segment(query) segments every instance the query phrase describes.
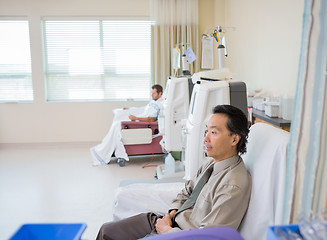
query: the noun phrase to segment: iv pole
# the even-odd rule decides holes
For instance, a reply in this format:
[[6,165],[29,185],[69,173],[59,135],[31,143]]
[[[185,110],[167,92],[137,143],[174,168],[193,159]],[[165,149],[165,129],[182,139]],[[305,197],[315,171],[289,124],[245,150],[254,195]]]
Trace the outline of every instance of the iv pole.
[[226,50],[224,45],[222,43],[222,31],[221,26],[218,26],[218,34],[219,40],[220,38],[219,44],[217,48],[218,54],[218,69],[221,69],[225,67],[225,50]]
[[[182,46],[180,47],[182,56],[181,59],[182,69],[182,73],[184,76],[188,75],[192,75],[190,74],[189,65],[189,61],[188,63],[187,58],[185,52],[186,51],[185,48],[187,45],[190,45],[190,43],[186,43],[180,42],[182,43],[177,43],[176,46]],[[176,76],[176,71],[175,74]]]
[[[211,35],[218,43],[217,51],[218,55],[218,69],[226,68],[225,67],[225,57],[227,57],[226,45],[225,43],[224,32],[221,26],[218,26],[214,28],[209,29],[214,31],[209,35],[207,30],[207,34],[205,34],[209,36]],[[224,27],[224,29],[227,28],[231,28],[232,30],[236,30],[235,29],[234,27]]]

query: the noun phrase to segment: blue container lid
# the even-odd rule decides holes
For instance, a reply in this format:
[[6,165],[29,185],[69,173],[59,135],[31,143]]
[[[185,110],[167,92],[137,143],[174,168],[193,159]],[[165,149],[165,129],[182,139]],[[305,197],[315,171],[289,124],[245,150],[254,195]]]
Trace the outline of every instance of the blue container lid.
[[77,240],[81,239],[81,237],[87,226],[86,224],[82,223],[66,223],[62,224],[25,224],[20,227],[16,232],[9,240],[39,240],[43,239],[52,240]]
[[277,228],[282,229],[280,230],[286,231],[286,229],[289,229],[294,232],[298,234],[300,234],[299,229],[299,225],[297,224],[292,224],[288,225],[285,225],[269,226],[267,230],[266,240],[277,240],[279,239],[275,232]]

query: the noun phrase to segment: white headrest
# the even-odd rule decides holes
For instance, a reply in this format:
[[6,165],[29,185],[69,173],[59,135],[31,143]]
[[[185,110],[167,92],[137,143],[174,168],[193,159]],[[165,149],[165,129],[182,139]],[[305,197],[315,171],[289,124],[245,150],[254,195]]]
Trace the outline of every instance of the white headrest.
[[255,123],[250,129],[247,147],[247,153],[242,156],[245,164],[252,177],[252,189],[249,207],[241,225],[240,232],[243,237],[247,240],[254,239],[265,239],[266,230],[269,225],[281,224],[285,181],[287,147],[289,140],[289,132],[280,129],[263,123]]

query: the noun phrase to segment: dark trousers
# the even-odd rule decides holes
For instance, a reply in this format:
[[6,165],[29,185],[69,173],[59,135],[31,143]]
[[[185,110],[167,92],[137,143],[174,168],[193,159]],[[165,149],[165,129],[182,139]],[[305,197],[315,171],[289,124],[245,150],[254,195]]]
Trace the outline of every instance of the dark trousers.
[[107,223],[103,224],[98,233],[97,240],[133,240],[145,237],[146,235],[156,234],[155,225],[157,219],[163,217],[152,213],[141,213],[143,214],[136,215],[119,221]]

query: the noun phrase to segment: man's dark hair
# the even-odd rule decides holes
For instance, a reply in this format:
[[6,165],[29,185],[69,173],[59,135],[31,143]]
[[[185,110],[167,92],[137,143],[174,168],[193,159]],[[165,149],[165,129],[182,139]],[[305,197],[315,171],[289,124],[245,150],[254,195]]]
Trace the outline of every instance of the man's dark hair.
[[240,136],[240,140],[237,145],[237,150],[240,154],[244,154],[246,151],[246,147],[249,130],[248,125],[248,121],[246,115],[239,109],[233,106],[229,105],[218,105],[213,109],[213,113],[216,114],[221,113],[219,114],[224,114],[228,116],[227,126],[226,126],[229,131],[233,134],[237,134]]
[[161,85],[157,84],[156,84],[152,86],[152,89],[156,89],[156,90],[159,95],[160,91],[162,94],[163,90],[163,87]]

